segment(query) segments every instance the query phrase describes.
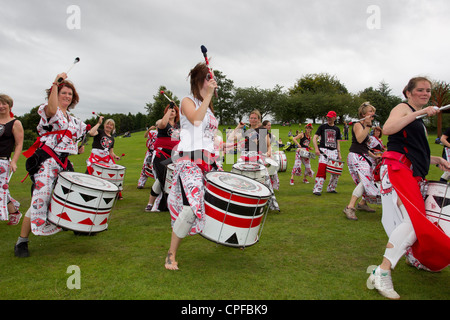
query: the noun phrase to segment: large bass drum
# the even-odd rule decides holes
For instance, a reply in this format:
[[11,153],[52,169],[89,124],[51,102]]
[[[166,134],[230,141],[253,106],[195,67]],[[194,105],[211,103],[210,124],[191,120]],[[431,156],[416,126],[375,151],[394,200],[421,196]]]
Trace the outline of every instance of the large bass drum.
[[237,247],[244,247],[253,245],[259,240],[266,215],[268,211],[267,201],[272,195],[270,190],[265,185],[245,176],[229,172],[219,171],[217,172],[210,172],[206,174],[205,211],[205,215],[206,219],[204,229],[201,234],[205,238],[214,242],[228,246]]
[[62,228],[85,233],[96,233],[106,230],[108,226],[109,217],[113,207],[118,189],[116,185],[106,180],[82,173],[64,171],[59,173],[57,181],[53,192],[49,209],[48,220],[52,223]]

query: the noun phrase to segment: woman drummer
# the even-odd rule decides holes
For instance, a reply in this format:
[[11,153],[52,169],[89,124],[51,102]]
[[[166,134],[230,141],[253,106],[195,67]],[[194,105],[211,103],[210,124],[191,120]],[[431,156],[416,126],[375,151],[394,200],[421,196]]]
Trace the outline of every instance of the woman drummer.
[[[86,160],[87,168],[87,173],[92,174],[94,170],[92,166],[95,163],[110,165],[117,163],[115,161],[121,158],[114,153],[114,147],[115,141],[114,137],[115,131],[115,123],[113,119],[107,119],[104,124],[104,129],[99,128],[103,122],[104,118],[103,116],[99,116],[98,123],[89,130],[89,135],[94,137],[90,157]],[[118,192],[118,199],[121,200],[123,199],[122,192]]]
[[391,276],[391,269],[394,269],[400,258],[410,249],[415,258],[424,266],[433,271],[438,271],[450,264],[450,238],[434,224],[426,218],[424,199],[421,192],[421,187],[428,172],[430,165],[436,165],[442,170],[450,171],[450,163],[440,157],[431,156],[425,125],[421,119],[417,119],[418,116],[433,116],[439,111],[432,107],[425,107],[428,103],[431,96],[431,83],[427,78],[419,77],[410,80],[403,92],[408,101],[396,106],[391,112],[389,117],[383,127],[383,133],[388,136],[387,150],[383,155],[383,161],[380,171],[383,212],[382,223],[389,238],[381,264],[373,270],[369,278],[368,282],[384,296],[391,299],[401,298],[394,289]]
[[[375,210],[369,207],[366,202],[368,197],[376,198],[379,194],[379,190],[374,183],[373,172],[373,164],[371,158],[377,158],[369,149],[369,145],[370,139],[369,134],[372,128],[372,123],[376,108],[369,103],[371,102],[365,102],[359,107],[358,114],[361,121],[355,122],[352,128],[352,142],[347,159],[348,167],[351,176],[356,185],[354,189],[349,203],[343,211],[349,220],[357,220],[356,213],[356,209],[371,212],[375,212]],[[356,202],[361,196],[362,198],[355,209]]]
[[214,143],[218,122],[214,115],[212,100],[217,84],[215,79],[209,77],[209,69],[205,63],[199,63],[189,72],[190,80],[191,94],[182,99],[180,109],[180,142],[178,146],[179,157],[175,162],[175,167],[172,186],[168,199],[168,205],[172,221],[172,235],[169,250],[165,262],[165,268],[171,270],[178,270],[178,264],[176,260],[176,254],[182,239],[188,235],[192,235],[202,232],[205,222],[205,216],[204,195],[205,191],[204,174],[212,170],[214,166]]
[[[267,130],[261,126],[261,115],[259,110],[253,110],[249,116],[249,121],[250,127],[243,134],[244,123],[240,122],[234,130],[230,134],[228,138],[232,140],[235,138],[239,141],[243,138],[243,149],[241,152],[241,156],[240,161],[249,162],[257,162],[265,165],[265,157],[271,157],[272,152],[270,140],[270,137]],[[268,201],[270,210],[280,211],[273,189],[269,174],[265,174],[265,180],[264,184],[269,188],[272,193],[272,197]]]
[[147,149],[145,155],[141,172],[138,182],[137,189],[143,189],[147,180],[150,175],[149,171],[152,166],[153,157],[154,149],[154,144],[157,138],[157,133],[156,126],[152,126],[144,133],[144,138],[146,138],[146,145]]
[[73,167],[68,159],[68,155],[82,153],[85,147],[78,148],[77,141],[86,134],[86,124],[68,113],[78,103],[79,97],[73,84],[67,80],[67,73],[61,73],[56,76],[51,88],[47,90],[48,103],[39,106],[38,113],[41,117],[37,129],[40,136],[33,146],[23,154],[28,158],[26,166],[33,183],[31,205],[23,220],[20,235],[15,247],[15,255],[19,257],[29,257],[28,238],[30,232],[36,235],[52,235],[62,230],[47,220],[52,191],[60,171],[73,171]]
[[179,108],[172,102],[165,108],[163,118],[157,121],[156,125],[157,129],[157,137],[153,147],[154,147],[153,166],[153,172],[155,177],[155,181],[151,189],[147,206],[144,210],[147,212],[151,212],[157,199],[157,203],[156,207],[161,211],[167,211],[167,195],[163,192],[165,185],[167,166],[172,163],[171,157],[179,142]]
[[292,138],[297,147],[295,162],[291,174],[290,185],[294,185],[294,176],[301,176],[302,170],[302,163],[305,167],[303,178],[303,182],[307,184],[308,182],[307,177],[313,177],[314,173],[311,168],[310,158],[306,157],[302,157],[301,150],[303,149],[310,152],[310,142],[312,137],[311,134],[313,127],[311,123],[310,123],[305,126],[305,133],[301,132],[296,136]]
[[[0,176],[0,184],[2,187],[0,190],[1,197],[0,204],[0,220],[9,220],[8,225],[14,225],[18,224],[21,218],[21,214],[19,211],[20,203],[11,197],[9,189],[9,180],[10,172],[16,172],[17,168],[17,162],[22,151],[24,132],[21,122],[15,118],[11,111],[13,104],[13,99],[7,95],[3,94],[0,94]],[[13,158],[10,160],[12,151],[14,154]]]

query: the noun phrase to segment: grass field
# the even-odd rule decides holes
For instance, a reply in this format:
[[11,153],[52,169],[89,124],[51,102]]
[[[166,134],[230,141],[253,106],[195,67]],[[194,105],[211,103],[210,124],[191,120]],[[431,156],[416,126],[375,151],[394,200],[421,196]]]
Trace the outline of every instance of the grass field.
[[[346,167],[338,185],[338,194],[324,194],[320,197],[312,195],[313,184],[303,184],[298,177],[294,186],[289,185],[290,172],[294,162],[294,151],[287,152],[288,171],[279,173],[281,187],[276,194],[282,213],[269,212],[260,241],[244,250],[217,245],[198,235],[186,238],[179,249],[178,258],[181,271],[171,272],[164,269],[164,259],[168,249],[171,234],[170,219],[168,212],[144,213],[152,181],[148,181],[145,188],[140,190],[136,188],[145,153],[145,141],[142,131],[127,138],[116,138],[116,154],[127,154],[119,163],[127,167],[123,201],[118,201],[111,215],[108,230],[93,236],[76,236],[69,231],[46,237],[30,236],[30,258],[20,259],[14,256],[13,248],[20,231],[20,225],[8,226],[5,221],[0,223],[0,300],[30,299],[41,300],[91,300],[173,300],[177,299],[198,300],[384,300],[376,291],[366,288],[367,268],[380,263],[387,239],[381,224],[381,206],[376,206],[376,213],[357,212],[359,221],[348,221],[342,211],[349,201],[354,185]],[[439,273],[427,273],[408,266],[401,260],[393,274],[395,288],[404,300],[444,300],[450,298],[450,272],[448,268]],[[20,183],[25,174],[23,156],[18,172],[14,174],[10,186],[12,196],[21,202],[21,211],[26,212],[30,203],[30,179]],[[68,289],[67,282],[72,273],[66,271],[73,265],[80,267],[81,289]],[[84,172],[86,159],[91,151],[89,146],[84,154],[70,157],[77,172]],[[431,135],[429,139],[433,155],[441,155],[442,146],[434,144],[435,136]],[[341,141],[341,147],[345,160],[350,145],[350,141]],[[280,131],[281,137],[286,140],[289,127],[272,126]],[[430,171],[429,180],[439,179],[440,173],[434,166]],[[312,168],[316,172],[318,161],[313,159]],[[226,165],[225,170],[230,171],[232,165]]]

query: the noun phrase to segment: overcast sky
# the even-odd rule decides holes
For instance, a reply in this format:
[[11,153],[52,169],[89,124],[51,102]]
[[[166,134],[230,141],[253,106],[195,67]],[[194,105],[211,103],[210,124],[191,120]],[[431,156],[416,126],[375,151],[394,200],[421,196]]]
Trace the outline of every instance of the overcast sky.
[[410,77],[424,75],[436,80],[450,82],[449,45],[448,36],[450,29],[450,1],[446,0],[224,0],[130,0],[124,1],[78,0],[0,0],[0,92],[10,95],[14,100],[13,112],[21,116],[35,106],[45,102],[45,89],[49,87],[58,73],[67,71],[77,56],[81,60],[69,73],[69,79],[73,81],[80,96],[80,101],[73,113],[83,120],[92,116],[92,111],[107,113],[145,113],[145,104],[152,101],[160,85],[164,85],[180,99],[189,93],[188,72],[196,63],[204,61],[199,46],[206,45],[212,68],[222,71],[238,87],[257,87],[268,89],[280,85],[287,89],[292,87],[299,78],[310,73],[328,73],[342,82],[350,92],[356,93],[368,87],[377,87],[381,81],[386,82],[398,97]]

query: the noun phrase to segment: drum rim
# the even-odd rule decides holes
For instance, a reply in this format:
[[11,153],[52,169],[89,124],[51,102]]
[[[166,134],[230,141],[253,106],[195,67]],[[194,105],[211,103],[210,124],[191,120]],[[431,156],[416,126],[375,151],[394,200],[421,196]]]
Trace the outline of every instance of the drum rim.
[[[208,172],[205,176],[206,183],[210,183],[216,187],[229,191],[229,190],[220,185],[217,184],[210,180],[208,180],[208,175],[212,174],[223,173],[235,175],[241,177],[243,177],[250,180],[263,186],[263,189],[266,189],[268,192],[268,196],[266,197],[270,198],[272,195],[272,193],[268,187],[262,183],[256,180],[252,179],[248,177],[234,172],[220,171],[215,171],[213,172]],[[265,198],[265,196],[250,195],[243,192],[236,191],[235,194],[241,195],[246,197],[257,198]]]
[[[95,162],[91,164],[93,165],[91,166],[97,166],[108,169],[114,170],[118,171],[117,170],[106,164],[101,163],[97,163]],[[120,167],[117,169],[122,170],[126,170],[126,167],[121,165],[117,164],[114,163],[113,165]]]
[[[447,185],[449,183],[445,182],[436,180],[427,180],[427,184],[432,183],[438,183],[443,185]],[[450,189],[450,184],[449,187]]]
[[[58,176],[75,185],[87,188],[94,189],[99,191],[110,192],[118,192],[119,190],[118,186],[108,180],[104,179],[91,175],[78,172],[65,171],[61,171],[63,172],[58,173]],[[104,182],[108,183],[117,188],[117,190],[106,190],[99,187],[89,187],[85,185],[83,185],[77,182],[74,182],[70,180],[66,177],[64,175],[68,174],[72,174],[74,173],[76,174],[88,176],[95,179],[100,179]]]

